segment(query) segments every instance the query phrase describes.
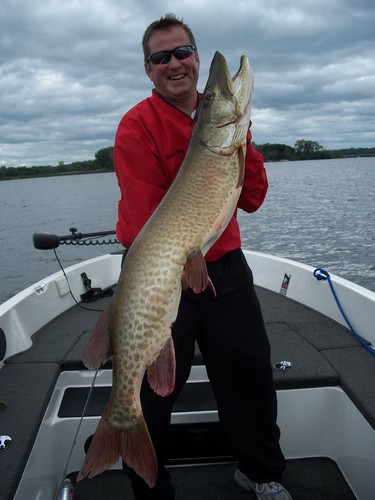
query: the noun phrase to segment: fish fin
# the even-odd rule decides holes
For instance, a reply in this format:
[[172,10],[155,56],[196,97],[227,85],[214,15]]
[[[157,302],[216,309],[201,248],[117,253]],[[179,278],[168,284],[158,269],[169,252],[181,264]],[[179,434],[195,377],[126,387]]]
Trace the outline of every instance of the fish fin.
[[187,290],[185,289],[189,288],[188,282],[187,282],[185,270],[183,270],[181,278],[181,282],[182,290]]
[[[186,276],[186,274],[185,269],[182,274],[181,281],[182,290],[185,290],[190,287],[189,286]],[[208,281],[207,285],[212,291],[215,297],[217,296],[215,288],[213,283],[210,277],[208,275]]]
[[110,426],[104,414],[99,423],[91,443],[83,465],[77,477],[77,481],[87,478],[91,478],[105,471],[122,458],[126,464],[134,470],[151,488],[155,486],[157,480],[158,472],[156,456],[146,423],[143,418],[139,420],[137,424],[130,428],[126,429],[115,429]]
[[183,289],[190,287],[197,294],[203,292],[207,288],[208,284],[216,296],[216,292],[213,284],[211,280],[208,275],[207,267],[202,251],[199,249],[193,251],[189,254],[187,259],[185,265],[182,277],[182,285]]
[[171,336],[164,345],[156,359],[147,367],[147,375],[148,381],[151,387],[155,392],[157,394],[164,397],[172,393],[174,388],[176,367],[174,344]]
[[99,316],[93,332],[83,354],[83,361],[85,366],[90,369],[96,369],[105,363],[112,355],[108,325],[109,312],[108,308]]

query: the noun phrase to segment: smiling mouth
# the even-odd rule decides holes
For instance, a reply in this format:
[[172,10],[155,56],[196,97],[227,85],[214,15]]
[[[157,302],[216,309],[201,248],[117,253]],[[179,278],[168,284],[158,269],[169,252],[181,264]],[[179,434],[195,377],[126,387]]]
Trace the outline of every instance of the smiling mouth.
[[184,74],[180,74],[178,75],[170,76],[169,79],[175,81],[177,81],[182,79],[186,76]]

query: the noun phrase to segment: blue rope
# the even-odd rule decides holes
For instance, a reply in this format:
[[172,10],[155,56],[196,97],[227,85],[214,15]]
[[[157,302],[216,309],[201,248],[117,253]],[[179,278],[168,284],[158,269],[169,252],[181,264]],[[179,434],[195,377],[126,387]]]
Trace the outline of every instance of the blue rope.
[[363,346],[369,352],[375,357],[375,351],[372,347],[370,343],[362,338],[356,331],[350,322],[345,313],[342,307],[335,290],[330,277],[329,273],[325,270],[321,268],[316,268],[313,273],[314,277],[319,281],[327,280],[338,307],[344,319],[352,333],[355,337]]

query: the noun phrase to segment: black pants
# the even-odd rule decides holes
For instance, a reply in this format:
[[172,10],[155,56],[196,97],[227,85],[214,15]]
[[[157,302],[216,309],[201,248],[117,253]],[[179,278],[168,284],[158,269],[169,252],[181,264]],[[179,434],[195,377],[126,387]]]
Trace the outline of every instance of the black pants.
[[276,424],[277,404],[270,361],[270,348],[258,299],[254,289],[252,273],[241,250],[237,250],[229,253],[217,261],[208,264],[208,271],[217,292],[216,298],[210,289],[196,296],[190,289],[183,292],[177,319],[172,331],[176,355],[176,379],[174,392],[165,398],[156,395],[144,379],[141,394],[143,410],[159,462],[159,478],[156,487],[150,490],[141,478],[124,464],[124,470],[131,478],[136,500],[157,499],[174,500],[174,490],[170,483],[170,476],[164,466],[167,456],[168,434],[173,404],[189,376],[197,339],[217,401],[220,420],[225,430],[227,438],[235,453],[240,470],[257,482],[279,481],[285,466],[285,460],[279,445],[280,432]]

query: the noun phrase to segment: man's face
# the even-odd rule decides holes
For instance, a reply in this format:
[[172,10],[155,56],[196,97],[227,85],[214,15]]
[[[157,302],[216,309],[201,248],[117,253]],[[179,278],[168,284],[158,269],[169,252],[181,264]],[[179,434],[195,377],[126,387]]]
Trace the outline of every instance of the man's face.
[[[199,57],[196,51],[192,56],[182,60],[177,60],[173,54],[170,60],[167,64],[153,64],[151,61],[145,64],[145,70],[150,79],[154,84],[156,91],[160,93],[166,100],[177,105],[194,96],[196,96],[199,71]],[[180,46],[187,45],[191,45],[188,36],[183,28],[176,26],[166,30],[158,30],[151,35],[149,42],[150,54],[164,50],[172,50]]]

